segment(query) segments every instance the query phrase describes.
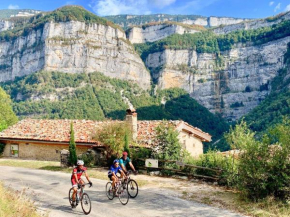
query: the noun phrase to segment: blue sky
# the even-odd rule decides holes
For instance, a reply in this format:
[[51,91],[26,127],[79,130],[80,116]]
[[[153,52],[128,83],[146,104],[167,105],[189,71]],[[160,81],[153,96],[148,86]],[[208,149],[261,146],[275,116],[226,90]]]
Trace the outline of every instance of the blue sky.
[[53,10],[67,4],[72,4],[81,5],[87,9],[101,16],[107,15],[126,14],[154,14],[158,13],[179,14],[193,14],[207,16],[222,16],[248,18],[261,18],[271,16],[286,11],[290,10],[290,0],[69,0],[65,1],[55,0],[10,0],[8,1],[0,0],[0,9],[35,9],[47,11]]

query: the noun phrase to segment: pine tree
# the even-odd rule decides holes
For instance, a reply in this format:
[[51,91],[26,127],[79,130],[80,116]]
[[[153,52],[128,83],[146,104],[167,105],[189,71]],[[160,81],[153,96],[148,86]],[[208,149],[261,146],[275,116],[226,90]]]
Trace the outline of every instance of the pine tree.
[[76,165],[77,161],[76,147],[74,134],[73,123],[71,123],[70,130],[70,135],[69,150],[70,155],[69,156],[69,161],[70,165]]

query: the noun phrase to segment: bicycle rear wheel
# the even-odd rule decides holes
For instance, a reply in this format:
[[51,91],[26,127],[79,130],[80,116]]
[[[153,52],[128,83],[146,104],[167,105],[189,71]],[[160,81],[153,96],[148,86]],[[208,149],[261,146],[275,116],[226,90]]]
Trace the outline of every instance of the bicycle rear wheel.
[[112,200],[114,197],[114,192],[112,188],[112,183],[110,182],[109,181],[106,185],[106,194],[109,200]]
[[138,185],[136,181],[131,179],[128,183],[127,186],[128,193],[131,198],[135,198],[138,194]]
[[81,201],[81,206],[83,211],[87,216],[91,211],[91,202],[89,197],[87,193],[83,193]]
[[72,187],[69,191],[69,195],[68,196],[69,202],[71,206],[72,208],[73,206],[73,202],[72,197],[73,193],[73,189]]
[[127,189],[128,188],[124,188],[122,187],[124,186],[120,185],[117,191],[118,195],[118,197],[120,201],[123,205],[126,205],[128,203],[129,199],[129,195]]

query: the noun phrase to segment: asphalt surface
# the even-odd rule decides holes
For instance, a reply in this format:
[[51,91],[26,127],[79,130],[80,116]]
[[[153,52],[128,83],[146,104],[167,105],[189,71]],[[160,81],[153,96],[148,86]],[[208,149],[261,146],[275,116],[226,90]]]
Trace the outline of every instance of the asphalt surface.
[[[177,216],[200,216],[223,217],[221,216],[237,217],[242,216],[232,212],[198,203],[181,199],[172,191],[165,189],[153,188],[155,189],[143,188],[139,189],[139,195],[134,199],[130,199],[127,205],[122,205],[117,197],[112,200],[108,200],[105,193],[105,186],[107,181],[96,179],[91,179],[94,187],[85,189],[92,201],[92,210],[89,216],[100,216],[104,217],[119,216],[117,217],[126,216],[140,217],[151,216]],[[52,217],[67,217],[84,216],[80,204],[76,209],[72,209],[69,204],[68,197],[68,192],[71,186],[70,179],[70,174],[65,173],[31,169],[0,166],[1,172],[0,180],[7,186],[16,190],[21,190],[25,189],[25,193],[33,200],[41,213],[47,213]]]

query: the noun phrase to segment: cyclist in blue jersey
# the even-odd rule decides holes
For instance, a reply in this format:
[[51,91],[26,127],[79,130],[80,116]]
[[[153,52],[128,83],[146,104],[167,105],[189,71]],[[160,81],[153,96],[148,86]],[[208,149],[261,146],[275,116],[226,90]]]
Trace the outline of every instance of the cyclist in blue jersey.
[[136,171],[132,163],[130,157],[129,159],[128,154],[127,152],[123,152],[123,155],[119,160],[120,165],[122,169],[125,173],[126,175],[127,171],[127,168],[126,167],[129,163],[129,165],[135,174],[136,172]]
[[119,159],[118,161],[117,159],[113,161],[113,165],[111,166],[109,171],[108,174],[108,178],[112,181],[112,185],[114,189],[115,188],[115,184],[118,180],[118,176],[117,178],[116,173],[120,173],[122,178],[126,179],[127,178],[121,167],[119,165]]

